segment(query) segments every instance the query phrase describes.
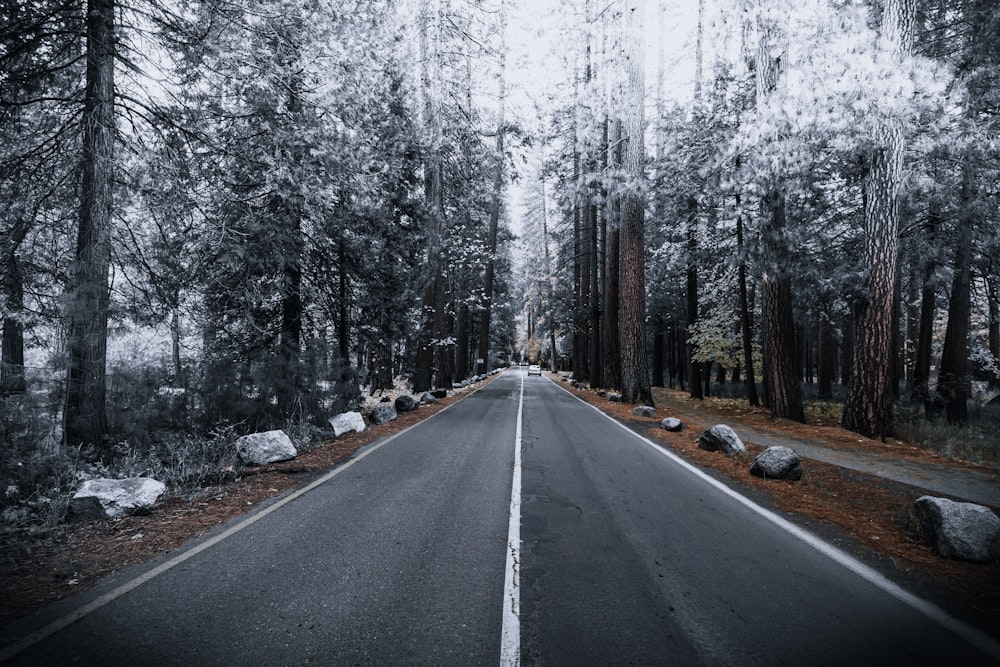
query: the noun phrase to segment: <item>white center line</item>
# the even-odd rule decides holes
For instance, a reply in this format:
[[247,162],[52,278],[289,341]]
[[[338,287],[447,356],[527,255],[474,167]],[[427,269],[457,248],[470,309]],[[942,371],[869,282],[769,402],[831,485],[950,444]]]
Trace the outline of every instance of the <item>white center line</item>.
[[500,660],[501,667],[515,667],[520,665],[519,579],[520,553],[521,462],[522,422],[524,377],[522,374],[515,434],[515,442],[513,472],[506,556]]

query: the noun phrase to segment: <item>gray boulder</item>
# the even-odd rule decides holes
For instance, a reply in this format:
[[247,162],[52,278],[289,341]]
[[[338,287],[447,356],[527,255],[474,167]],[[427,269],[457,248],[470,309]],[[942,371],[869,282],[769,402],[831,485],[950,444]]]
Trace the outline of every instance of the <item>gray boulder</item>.
[[609,394],[608,393],[607,391],[603,389],[599,389],[596,393],[599,397],[605,397]]
[[394,407],[388,403],[379,403],[374,409],[371,414],[371,421],[375,424],[382,424],[397,419],[398,415]]
[[683,425],[682,421],[676,418],[669,417],[663,419],[660,423],[662,429],[672,432],[678,432],[683,429]]
[[617,392],[613,392],[608,395],[609,402],[621,403],[622,399],[622,395]]
[[238,438],[236,444],[237,451],[240,457],[244,462],[257,465],[262,465],[294,458],[297,454],[296,449],[287,435],[281,429],[251,434]]
[[434,403],[438,400],[432,394],[431,392],[424,392],[420,397],[420,402],[424,404],[429,404]]
[[942,556],[976,562],[988,562],[1000,560],[1000,520],[992,510],[987,507],[971,503],[958,502],[948,499],[922,495],[915,503],[915,511],[925,532],[929,535],[937,552]]
[[397,412],[401,413],[416,410],[419,406],[417,399],[410,395],[401,395],[395,399],[394,405]]
[[783,446],[773,446],[767,448],[756,456],[750,468],[751,474],[768,479],[781,479],[795,481],[800,480],[803,474],[803,468],[799,457],[793,449]]
[[583,383],[578,381],[574,381],[573,380],[572,385],[575,389],[582,390],[586,389],[587,387],[588,386]]
[[447,389],[443,388],[436,388],[429,392],[434,398],[438,399],[442,399],[447,397]]
[[719,451],[728,456],[743,453],[746,451],[745,445],[739,437],[729,426],[722,424],[718,424],[705,431],[699,436],[698,443],[699,448],[709,451]]
[[649,418],[656,418],[656,412],[655,407],[649,406],[637,406],[632,411],[634,416]]
[[95,479],[84,482],[71,499],[67,515],[74,520],[93,520],[117,517],[126,514],[140,513],[150,508],[165,491],[165,484],[151,478],[138,477],[123,479]]
[[329,421],[337,437],[347,432],[352,431],[360,433],[364,431],[366,427],[361,413],[354,411],[339,414],[329,419]]

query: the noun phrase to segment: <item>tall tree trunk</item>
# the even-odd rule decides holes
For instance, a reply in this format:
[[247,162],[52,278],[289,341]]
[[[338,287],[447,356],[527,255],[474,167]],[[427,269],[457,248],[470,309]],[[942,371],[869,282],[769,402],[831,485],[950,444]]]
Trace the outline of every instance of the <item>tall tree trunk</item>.
[[687,229],[686,307],[687,313],[687,328],[685,332],[686,343],[685,348],[690,370],[690,378],[689,385],[691,398],[704,399],[702,379],[702,364],[695,360],[695,351],[690,341],[690,329],[697,323],[699,311],[697,259],[697,204],[692,198],[689,202],[689,219]]
[[104,455],[108,431],[106,408],[106,359],[109,300],[109,274],[113,217],[113,190],[115,154],[114,76],[115,42],[115,0],[87,0],[87,60],[85,101],[83,119],[83,154],[79,232],[67,300],[69,361],[64,419],[64,442],[69,445],[95,445]]
[[337,328],[338,348],[341,359],[346,363],[349,359],[350,333],[349,328],[350,298],[349,278],[347,260],[346,243],[342,238],[338,244],[338,324]]
[[818,393],[821,398],[832,398],[832,387],[836,374],[836,363],[837,345],[834,336],[832,317],[832,307],[829,301],[824,301],[821,305],[819,316],[818,351]]
[[911,379],[911,395],[913,399],[921,402],[926,405],[931,398],[929,384],[932,353],[933,333],[936,310],[936,283],[934,279],[935,267],[933,263],[929,262],[925,266],[923,273],[923,283],[921,289],[919,324],[914,362]]
[[559,371],[555,320],[553,312],[554,308],[553,280],[549,240],[545,185],[544,177],[540,178],[541,188],[542,223],[543,239],[545,284],[547,307],[547,315],[550,343],[550,371]]
[[966,425],[968,421],[967,403],[970,392],[970,380],[968,368],[968,344],[971,303],[971,271],[973,219],[970,209],[970,201],[972,197],[972,175],[970,166],[965,166],[963,175],[962,196],[963,208],[958,217],[954,271],[948,310],[948,320],[938,380],[937,391],[944,401],[947,421],[951,424]]
[[[766,264],[762,281],[763,371],[769,404],[773,416],[800,421],[805,421],[799,379],[791,294],[787,265],[791,256],[788,246],[782,176],[778,173],[763,201],[763,226],[762,237]],[[777,87],[781,72],[780,54],[785,39],[772,19],[764,18],[760,25],[760,38],[755,55],[756,75],[756,99],[761,108]]]
[[6,299],[7,313],[3,319],[2,340],[0,347],[0,396],[12,394],[24,394],[27,390],[24,362],[24,340],[23,325],[20,318],[24,311],[23,290],[23,277],[17,256],[17,250],[27,234],[28,226],[24,220],[19,218],[15,223],[6,241],[7,250],[3,275],[3,291]]
[[[736,225],[739,259],[738,272],[739,302],[742,338],[743,362],[745,369],[748,403],[752,406],[760,405],[756,384],[756,378],[753,360],[753,332],[752,309],[748,295],[746,258],[744,248],[742,212],[738,212],[737,216]],[[737,209],[740,209],[740,196],[737,195]]]
[[421,75],[424,121],[429,135],[424,167],[424,196],[428,210],[427,282],[423,298],[423,320],[417,346],[414,377],[414,392],[422,392],[431,388],[435,378],[435,363],[438,359],[437,349],[443,337],[444,315],[441,305],[443,298],[441,267],[441,238],[444,220],[442,160],[439,150],[442,134],[441,102],[438,87],[440,62],[439,41],[441,10],[438,0],[431,0],[423,9],[420,43],[422,67]]
[[[887,115],[877,119],[873,149],[865,182],[864,224],[865,230],[864,262],[865,270],[865,298],[859,305],[857,316],[857,336],[842,424],[844,428],[872,438],[884,439],[892,433],[891,391],[888,385],[892,358],[892,313],[898,251],[899,214],[897,197],[902,179],[905,140],[903,127],[898,120]],[[915,0],[884,0],[879,45],[881,51],[899,59],[908,56],[911,49],[915,12]]]
[[664,387],[664,361],[665,353],[666,335],[661,323],[658,320],[653,340],[652,375],[651,387]]
[[1000,279],[995,275],[991,273],[986,278],[989,319],[988,328],[988,345],[992,358],[995,372],[990,376],[989,383],[990,388],[995,389],[1000,388]]
[[590,293],[591,297],[590,318],[590,384],[594,387],[600,387],[606,383],[603,377],[604,366],[602,359],[602,306],[604,302],[600,287],[599,275],[603,269],[598,240],[599,233],[598,208],[593,202],[589,207],[589,253],[591,258],[590,267]]
[[[772,264],[763,278],[763,337],[765,352],[765,377],[769,393],[772,416],[804,422],[804,412],[801,396],[795,341],[795,333],[790,286],[782,266]],[[765,215],[769,220],[766,236],[783,234],[784,224],[784,198],[779,192],[772,192],[765,199]],[[786,261],[787,254],[780,251],[777,263]],[[765,241],[773,252],[776,243]]]
[[[467,293],[468,293],[468,277],[463,270],[458,286],[455,335],[456,341],[456,355],[455,378],[460,381],[468,378],[470,374],[469,357],[469,336],[468,327],[470,316]],[[473,369],[479,374],[479,369]]]
[[485,273],[478,356],[484,360],[484,367],[476,370],[478,374],[490,371],[490,336],[493,305],[498,229],[504,186],[504,146],[505,122],[505,50],[501,49],[499,67],[498,98],[498,118],[496,138],[496,163],[494,169],[494,176],[487,241],[487,261]]
[[[604,349],[604,382],[607,386],[617,388],[621,386],[621,354],[619,334],[620,318],[620,274],[621,252],[620,236],[621,214],[621,202],[616,194],[610,192],[607,201],[608,221],[606,235],[604,265],[605,304],[604,315],[605,322]],[[609,165],[613,174],[621,169],[623,157],[622,150],[622,123],[620,119],[615,118],[609,121],[608,152]]]
[[622,196],[620,244],[620,336],[622,371],[621,393],[623,402],[652,404],[646,346],[645,323],[646,311],[644,262],[645,258],[644,224],[645,198],[641,185],[644,181],[645,154],[643,137],[644,133],[643,14],[644,0],[636,0],[625,7],[624,36],[624,71],[626,75],[624,119],[624,171],[632,183]]

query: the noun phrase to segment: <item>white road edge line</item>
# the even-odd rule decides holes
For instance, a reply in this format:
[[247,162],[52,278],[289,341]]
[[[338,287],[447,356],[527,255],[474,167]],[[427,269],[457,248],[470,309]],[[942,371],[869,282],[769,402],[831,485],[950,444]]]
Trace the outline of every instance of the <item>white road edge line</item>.
[[520,559],[520,528],[522,423],[524,388],[524,375],[520,381],[520,389],[514,445],[514,457],[505,568],[500,656],[499,663],[501,667],[518,667],[520,663],[519,575]]
[[551,382],[631,435],[767,520],[786,531],[888,594],[919,612],[986,653],[995,659],[1000,659],[1000,643],[985,633],[954,617],[938,606],[909,592],[877,571],[806,530],[754,502],[663,447],[650,440],[548,378]]
[[[280,508],[322,485],[379,449],[415,428],[449,409],[460,401],[456,401],[432,415],[374,444],[344,464],[335,468],[311,483],[250,516],[215,536],[200,543],[169,560],[42,627],[0,650],[0,663],[10,659],[87,616],[125,594],[250,526]],[[466,397],[478,392],[478,388]]]

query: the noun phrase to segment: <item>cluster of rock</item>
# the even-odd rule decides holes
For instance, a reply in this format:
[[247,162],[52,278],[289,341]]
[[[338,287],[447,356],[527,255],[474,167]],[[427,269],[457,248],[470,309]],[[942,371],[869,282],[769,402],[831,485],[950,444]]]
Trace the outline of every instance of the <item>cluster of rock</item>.
[[[755,457],[750,467],[750,473],[755,476],[770,479],[797,481],[801,479],[804,471],[800,457],[793,449],[785,446],[773,446],[765,449]],[[733,429],[726,424],[718,424],[700,434],[697,445],[703,450],[722,453],[727,456],[741,455],[746,453],[746,446]]]
[[[161,481],[145,477],[123,479],[100,478],[84,481],[70,501],[67,518],[81,521],[114,518],[128,514],[148,512],[167,489]],[[299,454],[288,435],[279,429],[251,434],[238,438],[235,444],[238,455],[244,463],[251,465],[264,465],[294,459]],[[421,404],[430,404],[447,397],[447,389],[440,388],[423,393],[418,397],[411,395],[401,395],[391,402],[387,399],[373,408],[368,417],[371,424],[381,424],[397,419],[398,414],[417,410]],[[328,419],[336,438],[348,432],[363,432],[366,428],[365,416],[359,411],[346,411]],[[483,380],[501,371],[495,370],[456,384],[460,388]]]

